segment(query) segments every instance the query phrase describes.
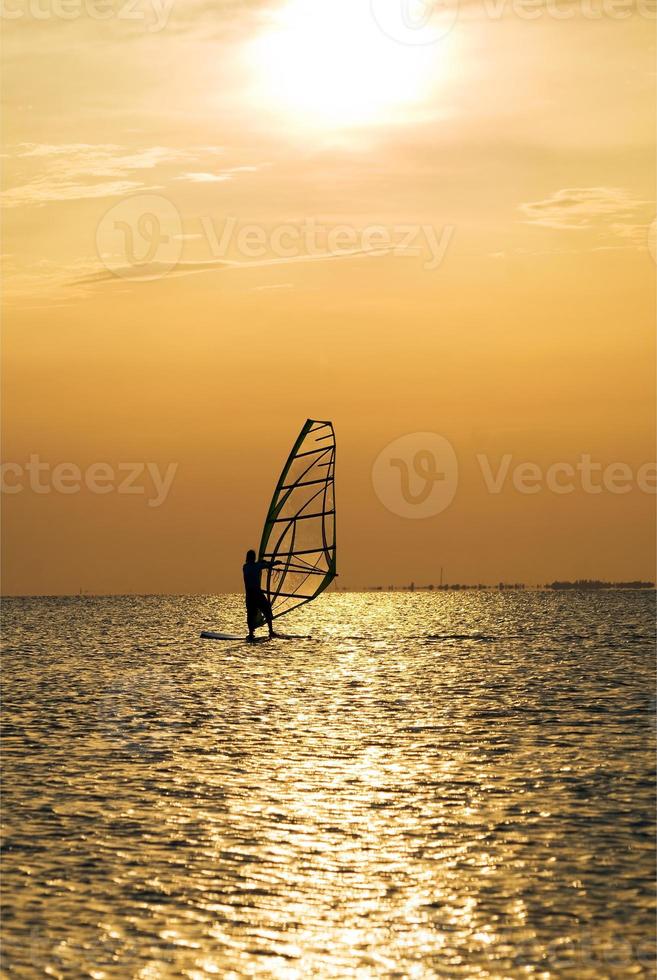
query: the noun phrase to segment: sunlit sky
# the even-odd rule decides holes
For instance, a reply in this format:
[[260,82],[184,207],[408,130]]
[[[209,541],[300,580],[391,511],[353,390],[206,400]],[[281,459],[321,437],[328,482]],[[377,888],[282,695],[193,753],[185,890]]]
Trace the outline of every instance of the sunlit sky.
[[[258,543],[273,483],[305,418],[333,419],[338,441],[338,563],[341,587],[438,582],[476,582],[654,578],[654,424],[655,157],[654,152],[654,15],[646,3],[450,1],[435,11],[411,0],[310,0],[114,5],[40,6],[17,0],[4,27],[4,459],[13,465],[4,475],[4,592],[228,592],[240,588],[243,552]],[[430,433],[448,440],[459,464],[452,504],[424,518],[414,508],[424,480],[413,469]],[[590,493],[576,470],[572,493],[549,489],[544,475],[555,463],[576,467],[586,455],[603,470],[618,463],[621,480]],[[411,499],[378,477],[375,462],[391,443],[410,434]],[[512,476],[518,463],[535,463],[533,488],[522,493]],[[484,479],[506,459],[509,473],[498,493]],[[92,464],[103,464],[104,490],[84,482]],[[146,467],[128,491],[117,492],[131,465]],[[24,466],[36,458],[43,465],[36,490]],[[52,470],[70,463],[66,493]],[[152,474],[165,482],[160,501]]]

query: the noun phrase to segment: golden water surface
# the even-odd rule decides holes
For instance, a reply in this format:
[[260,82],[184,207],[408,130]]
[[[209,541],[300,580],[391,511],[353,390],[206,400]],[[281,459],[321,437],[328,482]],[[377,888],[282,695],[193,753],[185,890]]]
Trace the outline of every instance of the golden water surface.
[[200,629],[244,630],[241,598],[142,598],[18,599],[6,601],[4,636],[4,975],[8,977],[189,978],[538,978],[654,977],[653,593],[530,593],[329,594],[280,625],[313,637],[253,645],[200,640]]

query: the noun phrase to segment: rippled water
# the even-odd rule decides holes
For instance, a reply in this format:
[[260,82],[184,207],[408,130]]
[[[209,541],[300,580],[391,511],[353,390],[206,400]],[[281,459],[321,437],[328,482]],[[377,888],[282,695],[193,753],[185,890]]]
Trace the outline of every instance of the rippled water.
[[250,645],[200,640],[201,628],[244,629],[239,598],[100,598],[8,600],[5,604],[4,653],[4,970],[7,977],[367,978],[650,977],[654,974],[653,593],[330,594],[285,623],[315,638]]

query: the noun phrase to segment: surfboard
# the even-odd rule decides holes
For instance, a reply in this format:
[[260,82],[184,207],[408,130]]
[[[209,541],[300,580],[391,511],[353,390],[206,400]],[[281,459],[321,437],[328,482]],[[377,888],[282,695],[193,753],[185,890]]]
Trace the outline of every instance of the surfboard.
[[252,640],[247,640],[246,637],[219,632],[209,631],[204,631],[199,635],[204,639],[209,639],[222,641],[245,642],[253,643],[256,642],[266,642],[270,637],[257,637]]
[[313,637],[304,635],[297,635],[277,634],[273,637],[266,636],[256,637],[252,640],[248,640],[247,637],[212,631],[203,631],[200,635],[201,638],[222,641],[226,641],[250,643],[255,643],[270,642],[274,640],[307,640]]

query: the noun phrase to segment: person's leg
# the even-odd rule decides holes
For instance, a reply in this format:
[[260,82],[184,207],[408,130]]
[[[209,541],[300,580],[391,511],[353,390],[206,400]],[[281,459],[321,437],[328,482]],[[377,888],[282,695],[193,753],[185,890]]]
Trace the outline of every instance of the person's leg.
[[265,619],[269,632],[270,637],[274,635],[273,624],[273,619],[271,606],[264,593],[261,593],[259,607]]
[[257,606],[252,597],[248,595],[246,597],[246,608],[248,632],[249,639],[252,639],[256,636],[254,632],[256,623],[257,611]]

